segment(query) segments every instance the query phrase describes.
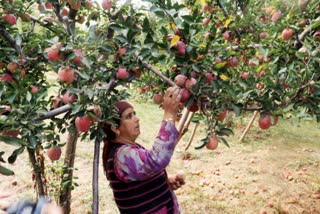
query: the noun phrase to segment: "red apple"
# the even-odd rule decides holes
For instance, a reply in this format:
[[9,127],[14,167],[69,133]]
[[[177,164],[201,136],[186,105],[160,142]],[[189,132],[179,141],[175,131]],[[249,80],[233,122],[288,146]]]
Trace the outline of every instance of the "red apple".
[[102,0],[102,1],[101,5],[104,10],[110,10],[112,6],[112,4],[111,0]]
[[217,117],[218,121],[222,122],[225,118],[227,114],[227,110],[225,109],[224,109],[218,112],[218,119]]
[[81,6],[81,0],[68,0],[68,2],[70,6],[73,10],[79,10]]
[[16,72],[19,67],[19,65],[18,64],[14,62],[10,62],[9,64],[8,62],[7,69],[8,70],[12,73],[15,73],[15,70]]
[[134,73],[136,78],[139,79],[141,76],[141,72],[139,68],[140,67],[134,67],[131,69]]
[[265,87],[264,86],[262,83],[256,83],[256,89],[261,90]]
[[52,49],[47,52],[48,60],[54,62],[56,62],[59,58],[59,49]]
[[5,73],[1,76],[1,81],[8,82],[12,82],[13,80],[13,78],[11,74]]
[[154,94],[153,97],[153,101],[154,103],[159,105],[160,104],[163,102],[163,96],[160,94]]
[[120,56],[125,56],[126,54],[126,48],[120,48],[119,47],[118,52]]
[[62,100],[64,104],[73,103],[75,101],[76,97],[74,94],[70,95],[68,91],[66,91],[63,96]]
[[210,150],[215,150],[218,146],[218,138],[215,136],[214,136],[210,137],[210,138],[206,145],[206,148]]
[[15,180],[10,183],[14,186],[18,185],[17,184],[17,181]]
[[283,30],[281,35],[282,39],[287,40],[289,40],[291,37],[293,33],[293,30],[287,27],[288,28],[286,28]]
[[184,87],[185,83],[187,79],[187,78],[186,76],[182,74],[178,74],[174,79],[174,83],[178,86],[180,87]]
[[191,93],[188,89],[184,88],[180,90],[180,97],[181,95],[180,101],[181,103],[185,103],[191,95]]
[[48,9],[52,9],[52,4],[50,2],[46,2],[45,4],[45,8]]
[[92,8],[93,4],[91,0],[86,0],[85,3],[85,7],[88,11],[89,10]]
[[52,145],[47,151],[47,155],[51,161],[55,161],[60,159],[61,155],[62,152],[60,147]]
[[83,51],[82,53],[81,49],[73,49],[73,51],[76,55],[72,60],[73,64],[75,64],[77,66],[82,66],[83,64],[81,60],[81,59],[83,56]]
[[2,130],[2,135],[6,136],[17,137],[19,133],[19,131],[17,130],[4,130],[3,132]]
[[212,74],[212,73],[207,72],[205,75],[206,77],[206,83],[210,83],[213,79],[214,81],[214,78]]
[[259,34],[259,38],[262,39],[266,38],[267,37],[267,33],[266,32],[262,32]]
[[61,16],[68,16],[69,12],[68,8],[64,7],[61,12],[61,14],[60,12]]
[[223,36],[226,41],[230,41],[231,37],[229,33],[230,32],[225,32],[224,31]]
[[247,79],[249,76],[249,72],[244,72],[240,74],[240,78],[243,79]]
[[10,112],[12,110],[11,106],[7,105],[0,105],[0,115],[6,112]]
[[184,42],[180,41],[178,41],[176,45],[174,47],[177,51],[177,55],[180,56],[184,56],[186,52],[186,46]]
[[128,78],[130,75],[125,68],[119,68],[116,73],[116,78],[120,80],[124,80],[128,79]]
[[54,110],[55,109],[58,108],[60,104],[62,101],[63,100],[59,97],[53,97],[55,98],[51,98],[51,102]]
[[[101,110],[100,109],[98,105],[94,105],[93,108],[93,113],[99,118],[103,117],[102,116]],[[91,117],[91,121],[93,122],[97,122],[98,120],[95,118]]]
[[199,110],[199,108],[196,102],[194,101],[186,108],[191,112],[195,112]]
[[273,22],[275,22],[280,18],[281,14],[281,11],[279,10],[275,12],[274,13],[271,18],[272,23]]
[[38,92],[39,90],[40,89],[36,86],[32,85],[31,88],[31,93],[34,94]]
[[194,78],[189,78],[191,79],[187,79],[185,82],[185,88],[187,89],[191,89],[197,82],[198,81]]
[[71,84],[73,82],[75,74],[75,70],[69,66],[64,66],[66,67],[60,67],[58,71],[58,77],[60,81],[65,82],[68,84]]
[[204,26],[207,26],[209,24],[210,20],[209,18],[204,18],[202,22],[203,27]]
[[91,124],[91,120],[90,116],[86,115],[81,117],[76,117],[75,121],[75,125],[78,131],[81,132],[87,132],[89,129]]
[[1,17],[11,25],[15,25],[16,23],[16,17],[12,14],[6,14]]
[[270,115],[266,114],[265,115],[261,115],[258,122],[260,128],[262,129],[266,129],[270,128],[271,124]]
[[209,39],[209,38],[211,34],[210,32],[207,32],[203,35],[204,39]]

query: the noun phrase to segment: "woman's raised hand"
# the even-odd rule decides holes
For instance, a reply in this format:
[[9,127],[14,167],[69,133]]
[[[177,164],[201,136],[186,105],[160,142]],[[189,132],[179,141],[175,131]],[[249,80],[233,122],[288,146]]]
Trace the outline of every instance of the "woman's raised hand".
[[180,88],[176,86],[172,86],[174,87],[169,87],[166,91],[164,97],[164,99],[162,107],[164,110],[164,119],[167,120],[173,120],[174,122],[177,113],[178,113],[180,102],[181,95],[180,94]]

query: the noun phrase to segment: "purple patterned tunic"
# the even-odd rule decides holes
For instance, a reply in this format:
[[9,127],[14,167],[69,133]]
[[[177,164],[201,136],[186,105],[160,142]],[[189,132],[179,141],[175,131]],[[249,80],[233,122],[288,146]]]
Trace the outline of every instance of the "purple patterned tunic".
[[[118,178],[124,182],[142,180],[149,178],[162,171],[167,167],[173,154],[176,143],[178,136],[178,132],[174,124],[170,122],[162,121],[160,129],[157,137],[151,149],[149,150],[143,148],[138,145],[133,146],[131,145],[125,145],[120,147],[115,153],[115,157],[114,161],[115,167],[115,172]],[[176,197],[173,191],[171,191],[172,195],[174,199],[174,213],[179,214],[180,212]],[[160,210],[155,214],[165,214],[167,210]]]

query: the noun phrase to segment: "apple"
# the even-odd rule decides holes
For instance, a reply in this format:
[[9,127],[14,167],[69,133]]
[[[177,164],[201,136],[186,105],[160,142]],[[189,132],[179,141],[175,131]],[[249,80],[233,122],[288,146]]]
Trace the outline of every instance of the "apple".
[[6,112],[10,112],[12,110],[11,106],[7,105],[0,105],[0,115]]
[[176,45],[174,47],[177,51],[177,55],[180,56],[184,56],[186,52],[186,46],[184,42],[180,41],[178,41]]
[[199,108],[196,102],[194,101],[186,108],[191,112],[195,112],[199,110]]
[[8,82],[12,82],[13,80],[13,78],[11,74],[5,73],[1,76],[1,81]]
[[207,10],[209,6],[208,3],[204,3],[202,6],[202,10],[205,11]]
[[110,10],[112,6],[112,2],[109,0],[102,0],[102,1],[101,5],[104,10]]
[[37,86],[33,85],[31,87],[31,93],[34,94],[38,92],[39,90],[39,88]]
[[47,151],[47,155],[51,161],[55,161],[60,159],[61,155],[62,152],[60,147],[52,145]]
[[45,8],[48,9],[52,9],[52,4],[50,2],[46,2],[45,4]]
[[81,49],[73,49],[73,51],[76,55],[72,60],[73,64],[75,64],[77,66],[82,66],[83,64],[81,60],[81,59],[83,56],[83,51],[82,53]]
[[153,101],[154,103],[159,105],[160,104],[163,102],[163,96],[160,94],[154,94],[153,97]]
[[11,25],[15,25],[16,23],[16,17],[12,14],[6,14],[1,17]]
[[286,27],[282,32],[281,37],[283,38],[281,39],[288,40],[291,38],[291,37],[293,33],[293,30],[290,28]]
[[69,12],[68,8],[64,7],[61,12],[61,14],[60,12],[61,16],[68,16]]
[[62,100],[64,104],[73,103],[75,101],[76,97],[74,94],[70,95],[68,91],[66,91],[63,96]]
[[265,87],[264,86],[262,83],[256,83],[256,89],[261,90]]
[[58,97],[53,97],[55,98],[51,98],[51,102],[54,110],[55,109],[58,108],[61,102],[62,102],[62,98]]
[[204,39],[209,39],[209,38],[211,34],[210,32],[207,32],[203,35]]
[[307,0],[300,0],[298,1],[298,5],[300,9],[301,10],[305,10],[307,6]]
[[204,18],[202,22],[203,27],[204,26],[207,26],[209,24],[210,20],[209,18]]
[[263,210],[260,211],[259,214],[267,214],[267,211],[263,209]]
[[214,81],[214,78],[212,74],[212,73],[207,72],[205,75],[206,77],[206,83],[210,83],[213,79]]
[[75,125],[78,131],[81,132],[87,132],[89,129],[91,124],[91,120],[90,116],[86,115],[81,117],[76,117],[75,121]]
[[238,59],[235,57],[229,57],[227,60],[227,67],[229,68],[236,67],[238,64]]
[[225,118],[227,114],[227,110],[225,109],[222,110],[218,112],[218,118],[217,116],[218,121],[222,122]]
[[124,80],[128,79],[129,75],[130,75],[125,68],[119,68],[116,72],[116,78],[120,80]]
[[68,0],[68,2],[70,6],[73,10],[79,10],[81,5],[81,0]]
[[240,74],[240,78],[243,79],[247,79],[249,76],[250,75],[249,72],[244,72]]
[[183,74],[178,74],[174,79],[174,83],[178,86],[180,87],[184,87],[185,83],[187,79],[187,77]]
[[139,79],[141,76],[141,72],[139,68],[140,67],[134,67],[131,69],[134,73],[136,78]]
[[93,5],[93,2],[90,0],[86,0],[85,3],[85,7],[88,11],[89,10],[92,8]]
[[54,62],[56,62],[58,60],[59,56],[59,49],[52,49],[47,52],[48,60]]
[[14,62],[10,62],[9,64],[8,62],[7,69],[8,70],[12,73],[16,73],[15,72],[19,67],[19,65],[18,64]]
[[191,93],[188,89],[184,88],[182,88],[179,93],[180,93],[180,101],[181,103],[185,103],[191,95]]
[[275,12],[274,13],[271,18],[272,23],[273,22],[275,22],[280,18],[281,14],[281,11],[279,10]]
[[266,114],[264,114],[260,116],[258,123],[260,128],[262,129],[266,129],[270,128],[271,124],[270,115]]
[[3,132],[2,130],[2,135],[6,136],[17,137],[19,133],[19,131],[17,130],[4,130]]
[[185,88],[187,89],[191,89],[197,82],[198,81],[194,78],[189,78],[191,79],[187,79],[185,82]]
[[119,47],[118,52],[120,56],[125,56],[126,54],[126,48],[120,48]]
[[226,41],[230,41],[231,37],[229,33],[230,32],[225,32],[224,31],[223,36]]
[[69,66],[64,66],[66,67],[60,67],[58,71],[58,76],[59,80],[68,84],[72,83],[74,79],[75,74],[75,70]]
[[[101,111],[98,105],[94,105],[93,108],[93,110],[92,110],[95,115],[99,118],[103,117],[102,116],[102,115]],[[97,122],[98,120],[95,118],[91,117],[91,121],[93,122]]]
[[313,35],[313,37],[316,41],[320,42],[320,31],[316,31]]
[[11,185],[16,186],[17,185],[17,181],[15,180],[11,182]]
[[215,150],[218,146],[218,138],[215,136],[211,136],[209,140],[206,145],[206,148],[210,150]]
[[222,62],[222,59],[219,57],[217,57],[216,56],[215,61],[217,64]]
[[267,33],[266,32],[262,32],[259,34],[259,38],[262,39],[266,38],[267,37]]

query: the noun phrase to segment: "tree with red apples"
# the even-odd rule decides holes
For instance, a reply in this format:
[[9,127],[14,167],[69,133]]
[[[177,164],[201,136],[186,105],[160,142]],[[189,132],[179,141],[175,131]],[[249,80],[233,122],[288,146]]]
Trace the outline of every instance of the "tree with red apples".
[[[30,160],[34,169],[34,176],[39,196],[46,194],[42,181],[44,175],[39,167],[44,164],[43,155],[51,145],[56,148],[65,148],[66,152],[64,162],[68,169],[72,168],[76,142],[79,136],[95,141],[96,153],[104,134],[98,124],[108,121],[114,112],[108,111],[117,100],[129,97],[128,91],[118,90],[117,86],[140,88],[141,93],[149,93],[154,102],[161,105],[161,95],[169,85],[175,84],[181,87],[182,106],[189,111],[197,114],[207,125],[207,136],[197,148],[216,148],[218,142],[228,143],[224,137],[232,134],[232,130],[225,124],[225,116],[228,111],[232,111],[239,117],[243,111],[257,111],[261,113],[258,125],[264,130],[275,124],[279,116],[315,117],[320,122],[319,44],[320,40],[319,0],[281,2],[277,1],[246,1],[242,3],[234,2],[237,7],[231,6],[222,1],[187,0],[182,4],[171,1],[148,1],[147,9],[141,10],[134,5],[120,4],[112,0],[104,0],[99,4],[93,1],[70,0],[66,1],[50,0],[38,1],[0,0],[0,140],[16,147],[8,159],[7,163],[14,163],[19,155],[25,151],[29,153]],[[61,192],[60,202],[64,204],[66,212],[70,211],[70,193]],[[68,131],[70,144],[60,140],[59,134]],[[64,172],[72,182],[72,170]],[[7,172],[8,169],[1,165],[0,172]],[[97,207],[95,202],[93,212],[97,212]],[[66,190],[73,189],[70,183]],[[96,158],[94,167],[98,166]]]

